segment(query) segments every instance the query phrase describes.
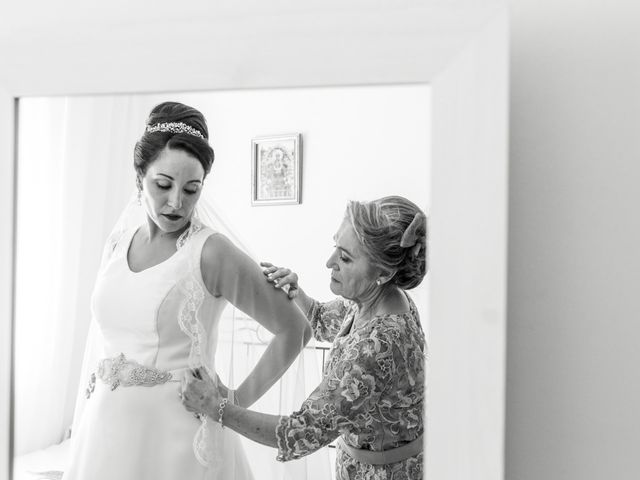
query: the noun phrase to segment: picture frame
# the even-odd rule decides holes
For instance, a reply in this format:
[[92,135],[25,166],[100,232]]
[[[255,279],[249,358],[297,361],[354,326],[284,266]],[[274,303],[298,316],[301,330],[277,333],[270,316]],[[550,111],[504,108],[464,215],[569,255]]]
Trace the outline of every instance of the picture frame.
[[256,137],[252,139],[251,176],[251,204],[255,206],[278,205],[292,205],[301,203],[302,172],[302,135],[299,133]]

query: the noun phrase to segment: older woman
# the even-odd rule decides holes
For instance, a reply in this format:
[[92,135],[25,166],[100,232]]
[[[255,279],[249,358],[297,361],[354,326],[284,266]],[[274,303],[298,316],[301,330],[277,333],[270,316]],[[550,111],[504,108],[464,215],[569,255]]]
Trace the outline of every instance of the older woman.
[[202,371],[193,371],[182,380],[183,403],[189,411],[207,414],[216,421],[255,441],[278,449],[277,460],[286,461],[303,457],[338,439],[336,479],[420,479],[423,471],[423,419],[425,342],[416,307],[405,291],[420,284],[426,272],[426,217],[414,203],[394,195],[370,202],[349,202],[344,219],[334,237],[335,249],[326,265],[331,271],[330,289],[341,298],[322,304],[308,297],[298,285],[297,275],[286,269],[263,263],[267,277],[278,287],[289,286],[288,294],[307,315],[316,339],[333,343],[322,382],[296,412],[288,416],[275,416],[252,411],[228,402],[225,387],[215,388],[215,382]]

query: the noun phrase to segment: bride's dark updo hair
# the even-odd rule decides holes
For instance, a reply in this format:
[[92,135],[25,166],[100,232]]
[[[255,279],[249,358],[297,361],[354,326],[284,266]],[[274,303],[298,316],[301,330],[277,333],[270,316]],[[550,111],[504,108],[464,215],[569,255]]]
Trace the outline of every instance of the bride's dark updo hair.
[[[135,146],[134,151],[134,167],[137,173],[138,183],[145,174],[150,164],[154,162],[162,151],[166,148],[182,150],[194,156],[201,164],[206,176],[210,172],[214,159],[214,153],[212,147],[208,144],[209,134],[205,118],[197,109],[177,102],[164,102],[154,107],[148,117],[145,132]],[[185,124],[166,128],[161,128],[157,131],[147,131],[162,124]],[[175,130],[173,131],[159,131],[161,130]],[[203,138],[196,134],[199,132]]]
[[420,208],[412,202],[402,196],[390,196],[367,202],[352,201],[348,203],[346,215],[354,229],[356,235],[371,263],[385,271],[395,273],[388,284],[404,289],[415,288],[421,283],[427,271],[427,218]]

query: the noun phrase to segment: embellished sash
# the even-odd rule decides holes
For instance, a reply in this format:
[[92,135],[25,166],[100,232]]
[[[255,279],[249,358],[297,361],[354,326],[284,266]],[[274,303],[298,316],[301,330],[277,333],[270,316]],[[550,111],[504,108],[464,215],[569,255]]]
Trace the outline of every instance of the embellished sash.
[[136,386],[147,386],[147,387],[159,385],[169,382],[180,382],[177,378],[184,369],[172,371],[165,371],[152,367],[145,366],[133,360],[127,359],[123,353],[116,357],[103,359],[99,361],[97,372],[92,374],[90,380],[86,393],[88,399],[95,389],[96,378],[108,385],[112,391],[121,386],[125,387]]

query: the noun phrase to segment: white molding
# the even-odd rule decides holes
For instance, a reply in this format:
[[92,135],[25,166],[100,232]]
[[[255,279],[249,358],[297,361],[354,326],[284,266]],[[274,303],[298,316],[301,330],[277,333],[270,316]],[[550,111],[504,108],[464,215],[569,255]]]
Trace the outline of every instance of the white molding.
[[433,119],[432,199],[430,248],[434,254],[431,258],[429,389],[427,393],[429,437],[427,451],[429,479],[491,480],[503,478],[505,397],[506,325],[506,292],[508,121],[508,77],[507,14],[497,17],[483,29],[432,83]]
[[11,450],[11,418],[10,393],[12,389],[11,373],[12,357],[13,280],[14,223],[14,155],[15,133],[14,124],[15,102],[13,96],[0,86],[0,216],[5,219],[3,226],[0,230],[0,478],[9,478],[9,458]]

